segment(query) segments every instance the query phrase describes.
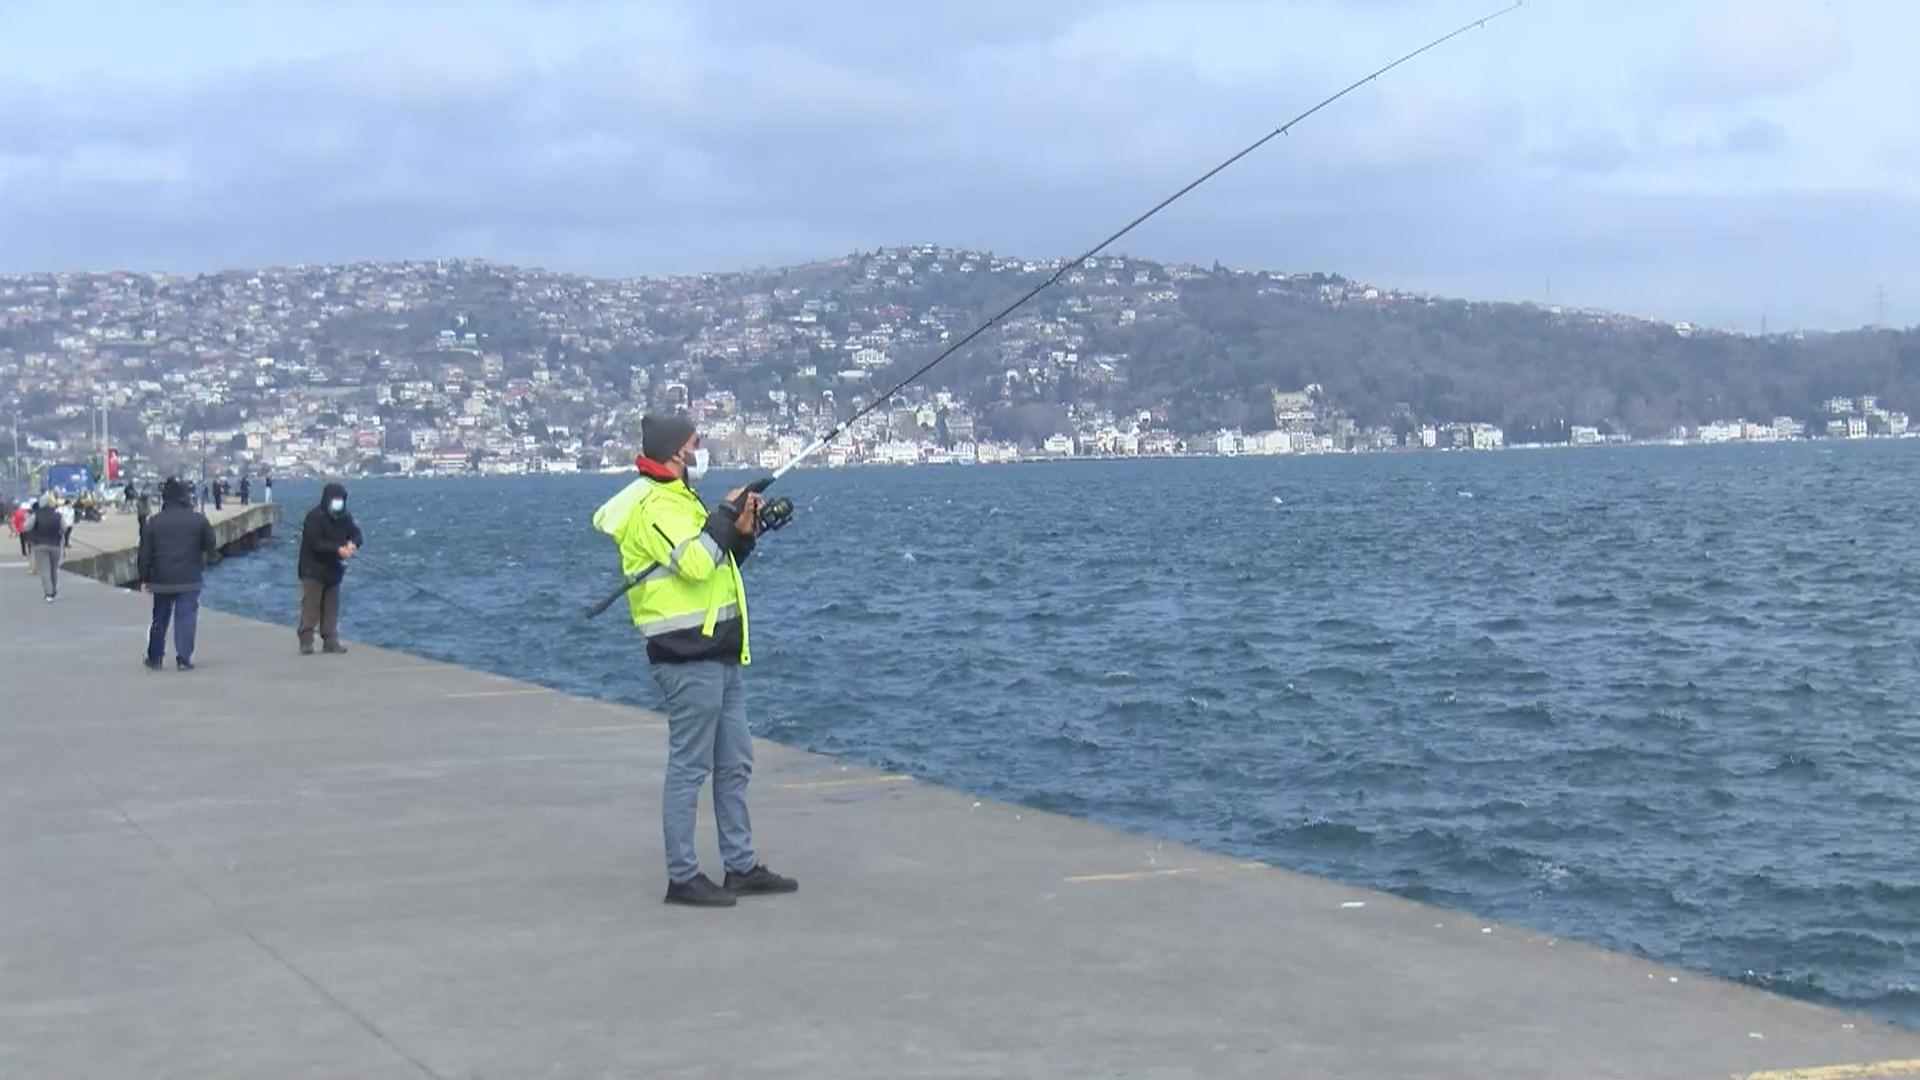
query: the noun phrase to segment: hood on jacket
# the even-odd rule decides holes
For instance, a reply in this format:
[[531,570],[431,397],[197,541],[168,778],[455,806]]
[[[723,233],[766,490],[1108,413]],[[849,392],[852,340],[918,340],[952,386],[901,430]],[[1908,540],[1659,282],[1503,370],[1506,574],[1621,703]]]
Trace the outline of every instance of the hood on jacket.
[[333,482],[325,485],[321,494],[318,505],[321,509],[325,510],[333,499],[338,498],[344,501],[348,495],[347,489],[341,483]]

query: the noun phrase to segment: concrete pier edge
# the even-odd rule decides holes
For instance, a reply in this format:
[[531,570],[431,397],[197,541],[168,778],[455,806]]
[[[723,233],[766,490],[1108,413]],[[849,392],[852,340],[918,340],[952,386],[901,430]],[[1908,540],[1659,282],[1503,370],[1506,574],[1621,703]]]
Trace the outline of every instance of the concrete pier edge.
[[[62,572],[86,577],[111,585],[129,585],[137,582],[139,533],[135,516],[111,510],[102,521],[76,523],[71,545],[62,559]],[[213,527],[222,555],[231,555],[247,551],[269,537],[282,518],[280,504],[254,503],[245,505],[228,505],[219,510],[202,508]]]

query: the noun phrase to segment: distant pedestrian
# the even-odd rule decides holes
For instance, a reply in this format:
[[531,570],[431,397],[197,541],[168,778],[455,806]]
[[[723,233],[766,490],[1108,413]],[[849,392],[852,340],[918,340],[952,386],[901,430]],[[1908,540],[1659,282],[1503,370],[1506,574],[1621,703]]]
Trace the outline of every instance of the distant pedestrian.
[[273,479],[269,473],[264,479],[264,502],[269,504],[273,502]]
[[250,505],[251,488],[250,479],[243,476],[238,486],[239,501],[242,506]]
[[32,505],[30,501],[22,500],[11,512],[9,518],[10,527],[17,537],[22,557],[28,560],[27,571],[32,574],[34,570],[30,557],[30,542],[28,536],[28,522],[32,512]]
[[62,523],[61,546],[63,550],[71,547],[72,534],[76,519],[76,511],[73,505],[63,500],[58,500],[56,504]]
[[123,514],[133,512],[134,506],[138,497],[138,490],[134,482],[129,480],[123,490],[123,496],[119,510]]
[[45,601],[51,604],[57,597],[58,574],[64,543],[65,526],[57,496],[49,492],[41,497],[34,510],[28,532],[31,546],[34,568],[40,577]]
[[139,548],[138,571],[142,591],[152,594],[153,604],[148,646],[144,664],[150,670],[161,669],[168,626],[172,625],[177,668],[181,671],[193,670],[198,605],[206,561],[218,551],[217,539],[207,518],[190,506],[186,485],[171,477],[162,486],[162,509],[142,531]]
[[[149,496],[143,492],[138,495],[136,503],[137,522],[139,535],[144,536],[146,524],[150,517],[151,509]],[[179,485],[178,481],[172,481],[180,490],[181,498],[186,499],[185,486]]]
[[225,480],[215,480],[212,485],[211,495],[214,509],[218,511],[222,509],[226,485]]
[[338,642],[340,595],[347,560],[355,555],[364,538],[346,506],[347,492],[343,485],[329,482],[323,490],[320,501],[304,519],[298,565],[302,589],[298,638],[301,655],[311,655],[315,630],[320,634],[324,653],[343,653],[348,650]]

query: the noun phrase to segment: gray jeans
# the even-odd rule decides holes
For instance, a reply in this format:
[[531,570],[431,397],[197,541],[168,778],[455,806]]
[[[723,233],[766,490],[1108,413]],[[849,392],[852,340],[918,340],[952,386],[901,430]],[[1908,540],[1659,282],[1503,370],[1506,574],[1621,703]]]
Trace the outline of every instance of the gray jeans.
[[669,727],[669,754],[664,785],[662,818],[668,874],[673,882],[686,882],[699,872],[695,839],[700,789],[710,773],[713,780],[713,801],[721,854],[727,869],[744,873],[756,865],[746,793],[753,766],[753,750],[747,722],[744,685],[740,666],[716,661],[652,664],[653,677],[663,696]]
[[337,645],[341,586],[310,579],[301,579],[302,590],[297,637],[302,647],[310,647],[316,628],[325,646]]
[[60,545],[36,544],[32,549],[35,566],[43,588],[43,595],[49,597],[57,596],[58,572],[63,553]]

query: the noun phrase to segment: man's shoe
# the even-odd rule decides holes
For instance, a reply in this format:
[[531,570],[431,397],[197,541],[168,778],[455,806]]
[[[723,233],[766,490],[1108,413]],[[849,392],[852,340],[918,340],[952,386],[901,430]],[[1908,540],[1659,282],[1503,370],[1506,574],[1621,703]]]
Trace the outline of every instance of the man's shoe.
[[143,658],[143,666],[150,671],[160,671],[163,667],[162,661],[158,659],[148,658]]
[[313,655],[315,651],[312,643],[300,643],[299,649],[300,655]]
[[346,646],[336,643],[328,643],[322,646],[322,652],[328,654],[345,654],[348,650]]
[[730,907],[737,903],[734,894],[715,884],[703,874],[697,874],[686,882],[670,883],[663,902],[673,904],[707,907]]
[[792,893],[798,890],[797,880],[777,874],[763,865],[757,865],[744,874],[729,870],[724,877],[724,889],[737,896]]
[[190,661],[185,659],[177,658],[176,663],[177,670],[184,672],[194,670],[195,665]]

